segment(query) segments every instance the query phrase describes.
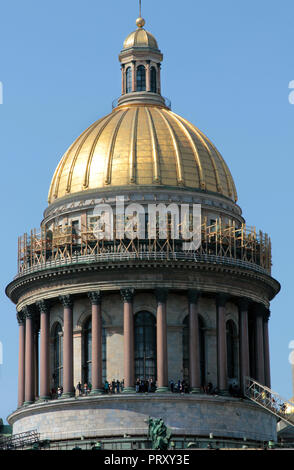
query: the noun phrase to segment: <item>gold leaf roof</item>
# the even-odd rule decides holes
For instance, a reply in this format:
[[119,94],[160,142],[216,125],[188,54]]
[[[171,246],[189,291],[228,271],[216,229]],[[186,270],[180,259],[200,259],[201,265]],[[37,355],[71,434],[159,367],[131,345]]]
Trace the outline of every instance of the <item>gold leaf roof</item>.
[[49,191],[48,202],[52,203],[59,198],[85,191],[112,187],[117,192],[120,187],[157,186],[180,187],[190,189],[215,192],[237,201],[236,188],[230,172],[223,158],[208,138],[198,129],[185,119],[164,107],[145,104],[134,104],[115,108],[110,114],[95,122],[79,136],[62,157],[53,177]]
[[143,28],[138,28],[138,29],[134,31],[128,35],[124,42],[123,47],[125,49],[132,47],[149,47],[153,49],[158,49],[158,44],[154,36]]

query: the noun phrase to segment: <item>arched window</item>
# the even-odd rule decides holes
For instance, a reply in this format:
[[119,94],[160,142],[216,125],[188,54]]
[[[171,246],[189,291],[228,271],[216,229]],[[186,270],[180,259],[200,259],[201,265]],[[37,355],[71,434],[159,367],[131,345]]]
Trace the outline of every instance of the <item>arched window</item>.
[[[92,321],[90,316],[85,323],[83,329],[83,383],[87,383],[88,385],[92,383]],[[102,380],[104,384],[106,377],[106,331],[104,327],[102,327]],[[103,325],[104,323],[103,319],[102,321]]]
[[134,323],[135,329],[135,378],[147,380],[151,378],[155,381],[156,379],[156,321],[154,316],[148,312],[144,311],[136,314]]
[[151,67],[150,76],[151,74],[151,92],[156,93],[157,91],[157,75],[155,67]]
[[233,379],[238,380],[238,346],[237,329],[234,322],[232,320],[228,320],[226,324],[226,329],[227,351],[227,371],[228,379]]
[[126,93],[128,93],[132,92],[132,71],[131,67],[128,67],[126,71]]
[[137,91],[146,91],[146,70],[144,66],[140,65],[137,69]]
[[[190,360],[189,343],[189,315],[187,315],[184,320],[183,323],[182,348],[183,346],[183,379],[187,382],[189,382],[189,364]],[[206,381],[205,352],[205,329],[204,322],[201,316],[198,314],[199,334],[199,342],[200,364],[200,373],[201,385],[204,386]]]
[[54,364],[53,371],[53,378],[54,388],[57,392],[58,387],[63,385],[63,339],[62,328],[59,322],[55,327],[53,335],[53,355],[54,359],[53,366]]
[[88,384],[92,383],[92,325],[91,318],[89,318],[84,325],[84,348],[83,379],[84,383]]

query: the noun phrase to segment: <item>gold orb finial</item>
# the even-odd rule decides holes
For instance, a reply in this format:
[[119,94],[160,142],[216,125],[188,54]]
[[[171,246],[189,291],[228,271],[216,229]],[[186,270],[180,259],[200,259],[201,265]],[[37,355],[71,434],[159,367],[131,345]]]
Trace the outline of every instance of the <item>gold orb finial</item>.
[[142,17],[139,17],[138,19],[137,17],[136,24],[138,28],[143,28],[144,24],[145,26],[145,21]]

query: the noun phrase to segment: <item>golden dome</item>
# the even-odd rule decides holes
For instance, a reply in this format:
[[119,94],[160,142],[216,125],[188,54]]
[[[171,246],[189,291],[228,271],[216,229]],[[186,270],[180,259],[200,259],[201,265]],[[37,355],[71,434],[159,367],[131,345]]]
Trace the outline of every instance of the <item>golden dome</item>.
[[158,45],[156,40],[154,36],[143,28],[145,22],[142,18],[138,18],[137,21],[138,23],[139,20],[139,24],[137,23],[138,29],[129,34],[125,40],[123,45],[123,49],[127,49],[133,47],[141,48],[142,47],[148,47],[154,49],[158,49]]
[[95,122],[80,135],[63,156],[56,170],[51,183],[48,200],[52,204],[56,199],[88,190],[102,190],[110,187],[117,189],[123,187],[154,186],[182,187],[187,189],[208,191],[221,194],[236,201],[237,195],[233,179],[225,161],[212,143],[202,132],[189,122],[165,107],[139,104],[117,107],[110,114]]

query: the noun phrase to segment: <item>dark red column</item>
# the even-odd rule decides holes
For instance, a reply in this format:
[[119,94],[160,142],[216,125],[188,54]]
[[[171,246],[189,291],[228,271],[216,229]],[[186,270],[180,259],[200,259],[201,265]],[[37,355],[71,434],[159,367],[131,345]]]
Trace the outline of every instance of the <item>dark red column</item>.
[[239,301],[239,327],[240,349],[240,381],[241,389],[244,390],[245,378],[250,376],[249,341],[248,316],[248,309],[249,303],[246,298],[240,298]]
[[227,382],[227,353],[226,330],[226,320],[225,316],[226,312],[225,307],[228,297],[226,296],[228,295],[220,294],[217,297],[217,327],[218,361],[218,384],[219,390],[221,394],[226,394],[228,389]]
[[63,393],[62,397],[65,398],[74,397],[73,371],[73,303],[72,298],[69,294],[65,296],[60,296],[60,300],[63,305],[64,311],[64,328],[63,351]]
[[133,303],[134,289],[122,289],[121,294],[123,302],[124,316],[124,388],[123,393],[133,393],[135,390],[134,385],[135,381],[134,372],[135,374],[134,359],[134,330],[133,307]]
[[18,407],[20,407],[24,404],[25,398],[25,318],[23,312],[17,313],[17,318],[19,326],[19,346],[18,369]]
[[103,366],[102,357],[102,325],[101,302],[101,295],[100,290],[96,292],[90,292],[88,296],[91,302],[92,308],[92,386],[91,395],[95,395],[103,393],[102,374],[102,364]]
[[32,404],[34,400],[34,346],[34,335],[33,314],[32,307],[25,306],[24,311],[25,316],[26,320],[25,333],[25,400],[24,404],[27,405]]
[[265,365],[265,385],[270,388],[271,388],[271,384],[270,365],[270,359],[269,338],[269,334],[268,325],[269,321],[270,313],[267,309],[265,312],[264,323],[264,345]]
[[201,390],[201,383],[200,360],[199,327],[198,306],[199,292],[195,290],[188,290],[189,310],[189,363],[190,383],[191,393],[199,393]]
[[167,339],[167,321],[166,306],[168,290],[163,288],[155,290],[157,305],[157,369],[157,388],[156,392],[162,393],[164,392],[168,392],[168,362]]
[[256,356],[255,354],[256,362],[256,380],[263,385],[265,385],[265,369],[264,365],[265,363],[264,358],[265,360],[264,349],[264,327],[263,323],[264,319],[264,309],[262,305],[256,304],[254,309],[255,319],[255,348]]
[[50,311],[48,302],[44,300],[37,303],[40,313],[40,400],[46,400],[50,399],[50,360],[49,358],[50,324],[49,320],[50,316]]

